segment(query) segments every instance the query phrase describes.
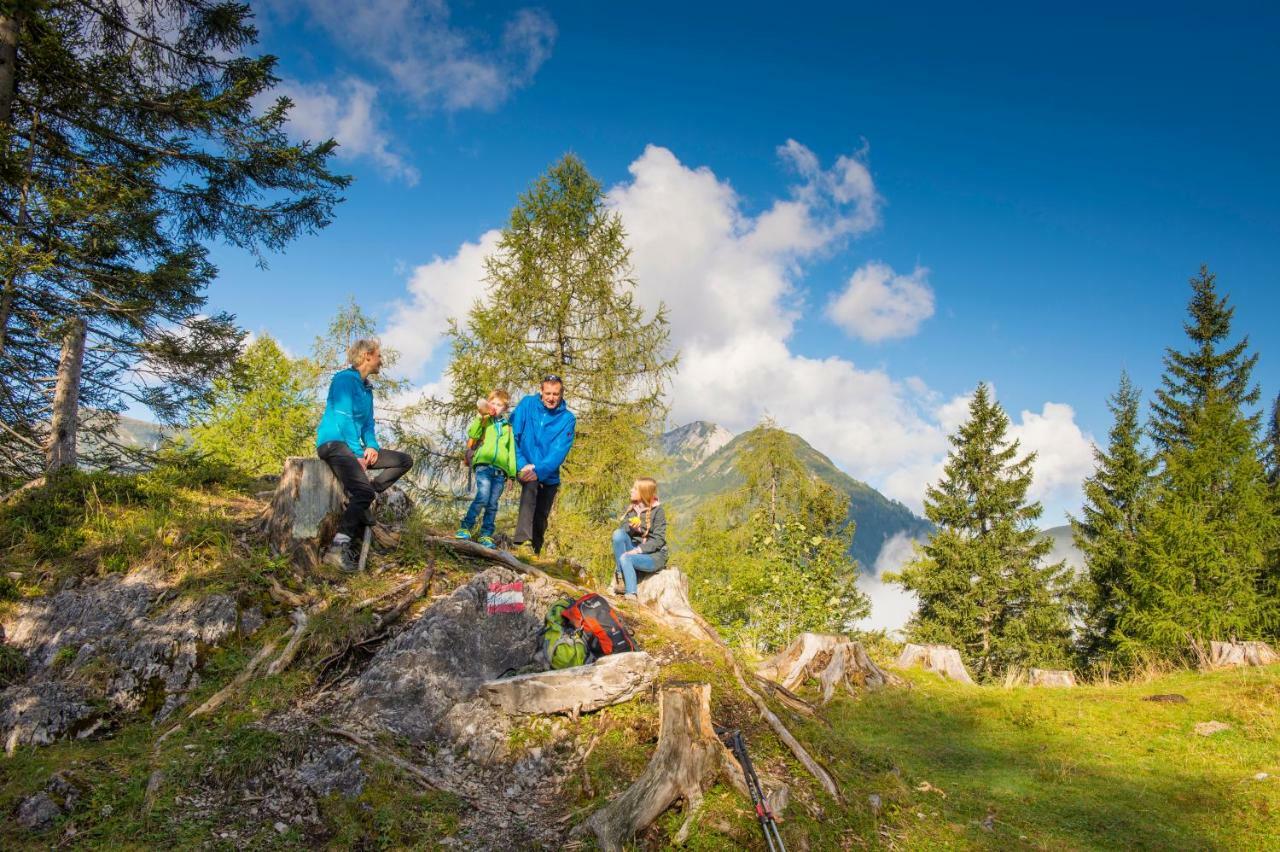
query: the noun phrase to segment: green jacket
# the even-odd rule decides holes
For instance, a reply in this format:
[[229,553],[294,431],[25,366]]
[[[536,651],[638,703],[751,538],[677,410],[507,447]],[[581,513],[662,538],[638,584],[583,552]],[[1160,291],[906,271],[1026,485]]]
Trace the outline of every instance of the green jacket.
[[497,419],[476,416],[467,429],[467,437],[478,442],[472,457],[472,466],[489,465],[496,467],[508,477],[516,477],[516,459],[514,433],[509,421],[505,417]]
[[667,526],[664,509],[660,502],[651,507],[638,507],[632,504],[623,515],[618,526],[628,534],[633,545],[639,548],[640,552],[653,558],[656,569],[660,570],[666,566],[668,555],[667,536]]

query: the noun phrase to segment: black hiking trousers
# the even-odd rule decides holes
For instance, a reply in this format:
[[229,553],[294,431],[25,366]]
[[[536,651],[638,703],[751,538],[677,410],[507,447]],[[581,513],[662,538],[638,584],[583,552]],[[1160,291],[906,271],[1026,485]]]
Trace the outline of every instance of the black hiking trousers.
[[366,512],[378,494],[384,491],[410,470],[413,465],[413,458],[404,452],[387,449],[379,450],[377,460],[366,470],[345,441],[329,441],[317,448],[317,455],[328,464],[341,483],[347,496],[347,503],[336,532],[346,534],[354,540],[362,536]]
[[518,517],[514,537],[515,545],[530,542],[535,554],[541,554],[549,517],[559,485],[543,483],[536,481],[530,482],[521,482],[521,492]]

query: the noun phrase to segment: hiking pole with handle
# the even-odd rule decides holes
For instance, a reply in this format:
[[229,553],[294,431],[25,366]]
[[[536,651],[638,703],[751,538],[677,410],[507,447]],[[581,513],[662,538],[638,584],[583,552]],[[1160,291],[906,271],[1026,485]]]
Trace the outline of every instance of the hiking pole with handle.
[[716,732],[722,741],[732,750],[742,769],[756,815],[761,825],[769,852],[787,852],[776,821],[767,801],[761,784],[752,764],[741,731],[736,729],[731,731],[717,728]]

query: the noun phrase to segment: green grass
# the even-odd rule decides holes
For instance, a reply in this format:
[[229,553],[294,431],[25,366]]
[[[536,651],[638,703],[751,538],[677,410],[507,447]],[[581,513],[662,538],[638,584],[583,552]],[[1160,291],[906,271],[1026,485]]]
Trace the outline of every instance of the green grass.
[[[839,828],[865,831],[873,825],[867,796],[878,792],[884,803],[883,828],[906,848],[1151,849],[1276,849],[1280,840],[1280,667],[1212,673],[1180,673],[1142,684],[1062,690],[960,686],[929,675],[913,676],[910,690],[886,690],[857,699],[837,699],[826,711],[832,727],[807,726],[802,735],[827,755],[832,768],[847,785],[851,816],[823,828],[824,835]],[[1195,723],[1209,720],[1227,722],[1232,729],[1207,738],[1194,734]],[[1143,696],[1172,692],[1186,696],[1185,705],[1142,701]]]

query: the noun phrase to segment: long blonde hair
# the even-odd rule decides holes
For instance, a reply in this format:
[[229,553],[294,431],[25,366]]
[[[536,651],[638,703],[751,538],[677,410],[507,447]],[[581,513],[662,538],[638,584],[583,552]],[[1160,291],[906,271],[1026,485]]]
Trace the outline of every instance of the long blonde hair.
[[649,510],[646,514],[644,537],[646,538],[652,526],[653,510],[658,498],[658,484],[655,479],[648,477],[642,477],[634,480],[633,487],[639,495],[641,504]]

